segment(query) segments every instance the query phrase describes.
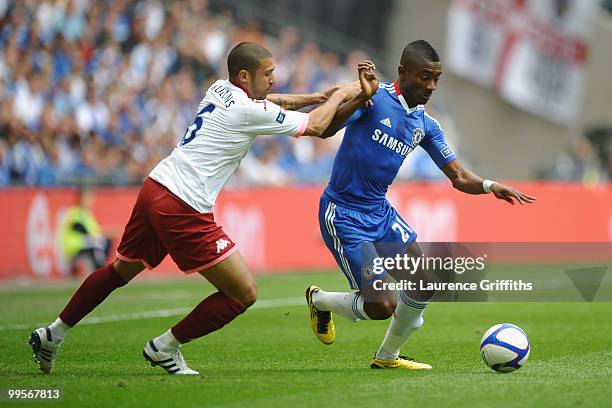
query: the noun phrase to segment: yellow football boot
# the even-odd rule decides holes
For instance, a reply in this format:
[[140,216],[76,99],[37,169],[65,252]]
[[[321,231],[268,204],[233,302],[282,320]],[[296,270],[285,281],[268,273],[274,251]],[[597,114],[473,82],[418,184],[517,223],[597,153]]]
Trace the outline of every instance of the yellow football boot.
[[333,343],[336,337],[334,324],[332,318],[332,313],[329,311],[320,311],[315,308],[312,301],[312,294],[319,291],[321,289],[316,286],[310,286],[306,291],[306,299],[309,310],[311,328],[316,337],[323,343],[328,345]]
[[381,360],[374,357],[371,363],[371,369],[398,369],[421,370],[427,370],[432,369],[432,365],[417,362],[412,359],[403,356],[399,356],[396,360]]

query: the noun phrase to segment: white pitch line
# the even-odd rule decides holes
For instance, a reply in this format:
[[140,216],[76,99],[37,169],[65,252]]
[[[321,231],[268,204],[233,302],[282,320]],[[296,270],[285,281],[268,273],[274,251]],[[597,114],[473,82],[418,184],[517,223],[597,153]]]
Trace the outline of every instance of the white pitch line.
[[[140,312],[93,317],[88,317],[79,323],[79,325],[98,324],[110,322],[138,320],[183,315],[192,310],[192,308],[175,308],[173,309],[165,309]],[[266,299],[257,301],[250,309],[264,309],[302,305],[306,302],[303,298],[294,297],[292,298]],[[48,322],[24,323],[0,326],[0,331],[29,329],[33,329],[47,324]]]

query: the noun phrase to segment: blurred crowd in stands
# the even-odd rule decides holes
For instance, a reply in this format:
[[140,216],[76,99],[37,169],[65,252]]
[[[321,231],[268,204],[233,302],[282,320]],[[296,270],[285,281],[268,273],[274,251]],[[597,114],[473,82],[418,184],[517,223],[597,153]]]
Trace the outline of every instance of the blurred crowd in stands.
[[[356,63],[366,56],[356,49],[342,62],[338,55],[320,50],[315,44],[303,41],[295,28],[286,27],[275,38],[264,34],[255,21],[237,26],[230,12],[211,14],[205,1],[162,2],[157,0],[128,1],[58,0],[28,0],[15,2],[0,0],[0,185],[64,185],[78,183],[125,185],[139,184],[153,167],[170,152],[192,121],[198,104],[210,83],[226,76],[225,58],[232,45],[242,41],[253,41],[266,44],[274,51],[276,64],[276,93],[309,93],[339,82],[353,81],[356,77]],[[278,137],[258,139],[238,174],[230,180],[233,185],[253,184],[280,185],[291,183],[320,183],[326,180],[330,172],[338,140],[315,140],[311,137],[296,141]]]
[[[350,51],[344,59],[302,39],[298,30],[288,25],[273,37],[264,33],[256,21],[238,25],[230,12],[211,13],[206,1],[115,0],[111,1],[77,0],[0,0],[0,186],[29,185],[51,186],[81,184],[139,185],[152,168],[170,152],[192,121],[197,106],[210,82],[227,76],[225,58],[232,45],[242,41],[259,41],[275,51],[276,93],[306,93],[320,90],[331,84],[355,80],[355,65],[366,56],[359,50]],[[237,173],[230,181],[230,185],[285,185],[295,183],[323,183],[329,176],[340,137],[321,140],[306,137],[295,140],[279,137],[259,137]],[[420,151],[401,174],[403,178],[433,179],[442,175]],[[576,157],[585,157],[578,145],[577,150],[555,169],[544,172],[543,178],[583,178]],[[600,177],[612,179],[612,156],[610,152],[609,163],[597,166]]]

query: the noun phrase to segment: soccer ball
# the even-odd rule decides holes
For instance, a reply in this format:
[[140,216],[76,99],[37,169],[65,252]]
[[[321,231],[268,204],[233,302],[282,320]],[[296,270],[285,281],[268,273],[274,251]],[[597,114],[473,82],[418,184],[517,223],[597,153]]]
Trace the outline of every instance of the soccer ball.
[[492,369],[499,372],[510,372],[518,369],[524,365],[528,359],[530,351],[530,343],[527,335],[522,329],[515,325],[507,323],[494,325],[485,332],[480,343],[480,349],[482,358],[486,365]]

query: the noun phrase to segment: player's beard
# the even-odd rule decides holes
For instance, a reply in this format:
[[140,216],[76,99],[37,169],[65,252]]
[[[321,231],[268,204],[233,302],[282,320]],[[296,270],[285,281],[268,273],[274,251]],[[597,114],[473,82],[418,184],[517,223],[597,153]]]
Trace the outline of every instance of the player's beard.
[[250,84],[252,94],[255,99],[260,100],[266,99],[266,98],[269,93],[271,89],[271,87],[270,86],[266,86],[258,87],[256,82],[252,81]]

